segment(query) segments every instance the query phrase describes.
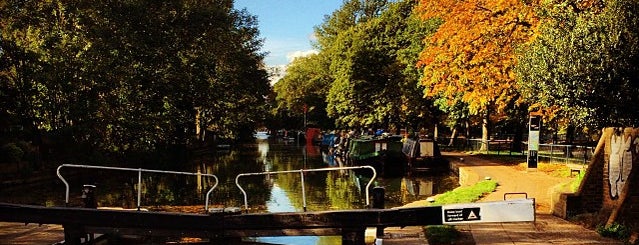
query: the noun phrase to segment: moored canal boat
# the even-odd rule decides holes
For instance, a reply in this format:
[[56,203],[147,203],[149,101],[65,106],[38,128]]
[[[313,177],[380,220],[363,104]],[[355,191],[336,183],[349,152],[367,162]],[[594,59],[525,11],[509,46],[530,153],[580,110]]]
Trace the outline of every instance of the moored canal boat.
[[404,140],[402,151],[406,159],[408,168],[411,171],[443,170],[448,169],[448,166],[442,156],[436,141],[429,139],[412,139],[408,138]]
[[381,173],[388,175],[402,174],[405,170],[406,163],[402,153],[402,147],[401,136],[387,136],[385,137],[377,137],[355,138],[350,140],[347,155],[351,162],[356,165],[370,165],[375,167]]

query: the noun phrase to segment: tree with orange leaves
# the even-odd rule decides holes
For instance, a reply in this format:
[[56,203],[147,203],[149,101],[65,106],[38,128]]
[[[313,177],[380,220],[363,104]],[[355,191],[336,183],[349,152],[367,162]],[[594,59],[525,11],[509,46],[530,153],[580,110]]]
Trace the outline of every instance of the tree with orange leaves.
[[426,86],[424,92],[426,96],[442,99],[452,106],[458,101],[454,99],[459,98],[466,103],[471,114],[484,116],[483,139],[488,140],[488,121],[491,111],[503,114],[506,107],[511,106],[519,100],[513,69],[516,62],[515,50],[517,46],[530,40],[534,33],[538,22],[533,9],[534,3],[530,2],[525,3],[520,0],[421,0],[417,8],[423,19],[439,18],[443,21],[436,33],[426,39],[427,45],[421,54],[418,66],[423,68],[422,85]]

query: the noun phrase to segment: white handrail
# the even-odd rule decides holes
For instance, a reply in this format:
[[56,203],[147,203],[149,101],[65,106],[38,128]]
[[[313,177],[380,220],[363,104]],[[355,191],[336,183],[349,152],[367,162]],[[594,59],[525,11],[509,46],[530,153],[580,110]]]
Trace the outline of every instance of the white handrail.
[[215,180],[215,184],[207,192],[205,200],[205,209],[207,213],[208,211],[209,197],[212,192],[217,186],[219,182],[217,176],[210,174],[201,173],[183,172],[173,171],[157,170],[137,168],[138,169],[132,168],[113,167],[103,166],[85,165],[67,164],[63,164],[58,167],[56,171],[57,175],[61,181],[65,184],[66,188],[65,197],[65,205],[69,206],[68,205],[69,201],[69,185],[67,181],[61,176],[60,170],[64,167],[78,168],[99,169],[113,170],[130,171],[138,172],[137,204],[137,209],[140,210],[141,188],[141,173],[146,172],[167,174],[188,175],[202,176],[213,177]]
[[365,166],[341,167],[336,167],[313,169],[308,169],[290,170],[280,171],[264,172],[246,173],[238,174],[235,179],[236,186],[239,188],[243,195],[244,201],[244,207],[248,212],[248,204],[247,195],[244,189],[240,186],[239,182],[239,178],[243,176],[268,175],[272,174],[289,173],[294,173],[299,172],[301,177],[301,183],[303,202],[303,208],[306,213],[306,202],[305,187],[303,173],[306,172],[329,171],[339,170],[354,169],[360,169],[367,168],[372,170],[373,174],[370,180],[366,186],[366,206],[370,206],[369,193],[370,186],[376,177],[376,171],[373,166],[363,165]]

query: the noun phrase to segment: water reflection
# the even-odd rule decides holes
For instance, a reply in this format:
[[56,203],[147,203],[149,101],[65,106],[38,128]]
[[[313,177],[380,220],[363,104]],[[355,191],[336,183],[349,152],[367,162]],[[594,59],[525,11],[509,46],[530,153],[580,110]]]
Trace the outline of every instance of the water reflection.
[[[197,157],[189,163],[180,163],[167,170],[213,174],[219,178],[218,187],[213,191],[212,204],[227,207],[243,207],[243,196],[235,184],[235,177],[241,173],[306,169],[342,166],[348,166],[347,162],[321,151],[318,146],[307,145],[302,147],[294,142],[270,139],[256,142],[242,148]],[[345,170],[325,172],[305,172],[304,177],[307,211],[366,208],[365,189],[371,175],[369,169],[358,171]],[[304,207],[304,201],[302,196],[300,173],[296,173],[259,176],[250,176],[242,179],[242,186],[248,194],[248,202],[252,212],[279,212],[302,211]],[[215,184],[213,179],[200,176],[179,176],[155,174],[145,174],[143,177],[141,206],[186,205],[203,206],[206,191]],[[136,206],[136,197],[137,173],[125,173],[109,171],[95,171],[78,170],[68,173],[72,205],[81,206],[80,191],[83,184],[97,184],[96,194],[100,206],[114,206],[132,208]],[[384,187],[386,195],[385,203],[387,208],[396,207],[440,193],[456,187],[456,178],[446,176],[378,177],[375,185]],[[64,206],[64,186],[52,172],[50,177],[56,183],[36,186],[20,187],[0,190],[0,201],[17,203]],[[297,238],[279,237],[277,238],[259,238],[260,241],[284,244],[326,244],[340,241],[340,237],[307,237]],[[146,168],[156,169],[152,165]]]

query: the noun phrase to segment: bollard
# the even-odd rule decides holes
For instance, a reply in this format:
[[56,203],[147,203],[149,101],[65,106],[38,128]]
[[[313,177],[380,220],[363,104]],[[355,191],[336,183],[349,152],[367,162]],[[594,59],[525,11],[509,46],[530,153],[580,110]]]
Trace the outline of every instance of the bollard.
[[97,200],[96,200],[94,191],[96,187],[97,186],[93,185],[85,184],[84,186],[83,184],[82,197],[85,209],[86,208],[97,208]]
[[[84,186],[83,184],[82,197],[85,209],[86,208],[91,208],[96,209],[97,207],[97,201],[95,197],[95,192],[94,192],[96,187],[95,185],[85,184]],[[85,237],[85,241],[94,241],[95,238],[93,233],[85,233],[81,234]],[[65,230],[65,236],[67,235],[66,232],[66,227]]]
[[[385,195],[385,189],[382,187],[377,186],[373,188],[372,193],[373,199],[372,208],[380,209],[384,209],[385,203],[384,197]],[[376,230],[376,238],[381,239],[384,235],[384,228],[386,228],[382,226],[378,226]]]
[[380,209],[384,209],[385,203],[384,197],[385,195],[385,189],[382,187],[377,186],[379,187],[374,187],[372,191],[373,201],[372,208]]

